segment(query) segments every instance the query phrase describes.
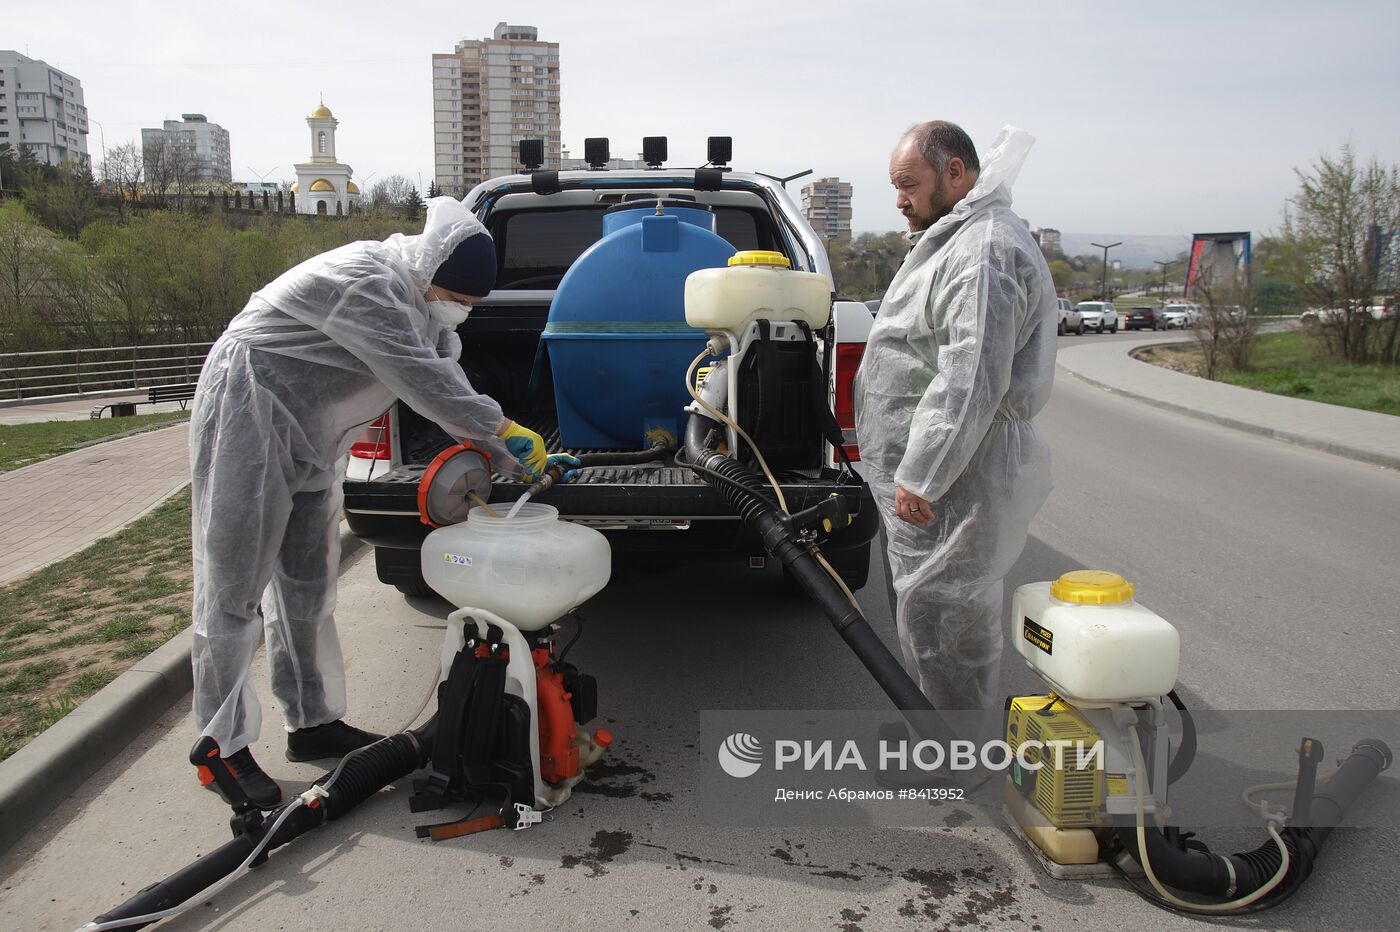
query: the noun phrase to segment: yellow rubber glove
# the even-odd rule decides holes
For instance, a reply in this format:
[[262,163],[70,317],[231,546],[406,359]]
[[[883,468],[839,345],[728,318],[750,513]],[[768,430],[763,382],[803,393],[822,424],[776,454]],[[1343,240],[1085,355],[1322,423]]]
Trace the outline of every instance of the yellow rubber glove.
[[504,440],[507,449],[521,464],[524,481],[532,483],[542,475],[547,468],[548,454],[544,440],[539,434],[512,421],[508,421],[506,427],[497,434]]

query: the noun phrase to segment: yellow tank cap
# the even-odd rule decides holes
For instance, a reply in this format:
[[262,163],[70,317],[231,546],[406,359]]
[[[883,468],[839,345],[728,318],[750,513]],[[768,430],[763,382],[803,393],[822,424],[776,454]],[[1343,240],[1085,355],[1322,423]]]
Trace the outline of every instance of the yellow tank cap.
[[1134,587],[1119,574],[1100,570],[1077,570],[1064,574],[1051,584],[1050,592],[1053,597],[1062,601],[1081,604],[1108,604],[1128,601],[1133,598]]
[[787,257],[780,253],[773,251],[755,250],[739,251],[728,259],[728,266],[774,266],[786,268],[790,267],[790,263]]

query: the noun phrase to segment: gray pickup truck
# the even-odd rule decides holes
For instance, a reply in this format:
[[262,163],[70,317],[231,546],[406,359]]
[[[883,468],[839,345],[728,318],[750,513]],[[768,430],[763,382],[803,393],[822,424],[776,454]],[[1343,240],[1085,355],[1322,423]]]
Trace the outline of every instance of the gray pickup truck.
[[[496,288],[458,328],[463,348],[460,362],[474,387],[498,400],[508,416],[542,434],[554,453],[561,449],[550,366],[540,346],[557,285],[574,262],[601,237],[603,213],[631,204],[680,203],[713,212],[716,233],[738,250],[769,250],[785,255],[794,269],[832,276],[824,247],[780,182],[760,174],[711,170],[704,182],[696,169],[571,171],[552,175],[546,192],[527,174],[498,177],[479,185],[464,199],[491,232],[497,244],[499,268]],[[556,507],[563,518],[603,530],[616,552],[641,552],[662,560],[741,560],[762,567],[764,549],[717,493],[686,467],[669,461],[641,466],[589,468],[576,481],[550,489],[539,500]],[[418,489],[428,463],[455,442],[436,425],[400,401],[365,433],[352,449],[344,487],[346,517],[353,532],[374,548],[378,578],[408,594],[428,594],[420,568],[419,546],[431,528],[420,520]],[[865,585],[877,517],[867,486],[836,468],[836,453],[818,428],[810,436],[816,468],[780,471],[777,477],[794,512],[839,494],[855,518],[849,526],[820,535],[823,552],[852,589]],[[847,454],[857,458],[850,388],[873,320],[870,309],[858,301],[833,301],[831,321],[813,343]],[[497,474],[492,485],[492,502],[513,502],[527,489],[522,483]]]

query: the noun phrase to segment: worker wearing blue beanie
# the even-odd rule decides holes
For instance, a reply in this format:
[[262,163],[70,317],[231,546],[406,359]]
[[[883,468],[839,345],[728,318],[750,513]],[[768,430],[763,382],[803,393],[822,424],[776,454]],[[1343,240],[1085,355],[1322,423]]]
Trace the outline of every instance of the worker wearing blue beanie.
[[464,239],[448,256],[431,278],[432,285],[466,296],[485,297],[495,285],[497,265],[495,245],[489,233],[483,230]]
[[478,218],[458,199],[430,198],[423,233],[349,244],[301,263],[254,294],[211,349],[201,372],[194,401],[190,434],[192,516],[194,713],[200,733],[217,741],[218,753],[253,803],[267,809],[281,802],[281,790],[252,757],[249,746],[259,735],[262,712],[249,673],[257,646],[265,641],[272,692],[283,712],[288,760],[336,759],[380,737],[346,723],[346,677],[334,617],[343,463],[360,429],[402,400],[457,438],[494,454],[493,465],[509,473],[513,456],[524,479],[531,482],[557,462],[578,467],[575,457],[548,455],[542,437],[504,417],[499,403],[473,388],[460,362],[459,324],[496,283],[496,247]]

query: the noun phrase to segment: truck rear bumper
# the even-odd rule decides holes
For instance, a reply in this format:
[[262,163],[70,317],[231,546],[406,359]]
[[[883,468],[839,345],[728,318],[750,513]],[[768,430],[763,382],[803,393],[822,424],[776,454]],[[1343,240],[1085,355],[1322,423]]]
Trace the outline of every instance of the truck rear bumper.
[[[685,554],[719,559],[762,554],[762,548],[720,495],[682,466],[655,468],[597,468],[586,470],[581,481],[551,488],[537,500],[558,508],[562,518],[587,524],[604,532],[616,549]],[[371,481],[345,481],[345,512],[351,531],[372,546],[396,549],[418,549],[431,528],[420,521],[417,506],[417,490],[424,469],[420,466],[404,466]],[[840,550],[864,546],[876,535],[878,522],[874,503],[866,484],[839,484],[832,476],[782,486],[790,509],[794,512],[815,505],[834,494],[845,498],[854,523],[820,537],[823,549]],[[511,504],[528,489],[521,482],[499,481],[493,485],[490,502]]]

